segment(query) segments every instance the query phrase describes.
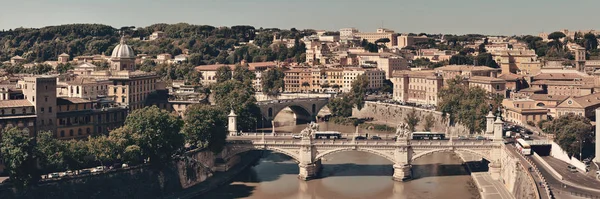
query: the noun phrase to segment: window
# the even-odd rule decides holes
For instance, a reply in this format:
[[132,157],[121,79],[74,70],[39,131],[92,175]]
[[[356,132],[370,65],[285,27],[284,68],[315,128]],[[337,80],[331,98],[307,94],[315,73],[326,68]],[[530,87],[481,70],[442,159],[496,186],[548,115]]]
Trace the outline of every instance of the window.
[[78,135],[82,135],[82,129],[78,129]]
[[60,135],[62,137],[66,136],[63,134],[65,134],[64,130],[61,130]]
[[73,129],[69,130],[69,136],[73,136],[74,134],[73,130],[71,130]]
[[26,112],[26,108],[23,108],[22,111],[23,114],[26,114],[27,110]]
[[52,113],[52,107],[49,107],[48,110],[49,113]]
[[45,102],[47,102],[48,101],[48,97],[46,96],[45,98]]
[[53,123],[52,119],[49,119],[48,125],[53,125]]
[[12,109],[11,112],[11,114],[16,114],[16,110],[14,109]]
[[41,111],[41,113],[44,113],[44,108],[42,106]]
[[35,96],[32,96],[32,101],[35,102]]
[[88,128],[86,128],[86,134],[89,134],[87,135],[91,134],[91,130],[88,126]]

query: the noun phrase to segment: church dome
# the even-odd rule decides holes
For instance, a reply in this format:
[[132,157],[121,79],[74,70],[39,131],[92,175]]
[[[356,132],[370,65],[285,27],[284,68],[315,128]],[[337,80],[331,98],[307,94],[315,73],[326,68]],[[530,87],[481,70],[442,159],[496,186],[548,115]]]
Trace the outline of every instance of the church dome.
[[113,49],[111,58],[135,58],[135,54],[132,48],[126,44],[124,42],[124,38],[121,38],[120,44],[119,44]]

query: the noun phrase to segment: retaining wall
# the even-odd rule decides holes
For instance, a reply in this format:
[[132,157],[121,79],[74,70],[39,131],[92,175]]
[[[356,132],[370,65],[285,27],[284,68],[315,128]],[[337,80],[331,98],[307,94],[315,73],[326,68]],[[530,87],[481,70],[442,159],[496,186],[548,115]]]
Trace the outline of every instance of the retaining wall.
[[[419,108],[414,107],[367,101],[361,111],[353,107],[353,117],[362,118],[373,118],[378,121],[387,123],[390,126],[395,127],[395,125],[404,121],[407,115],[414,108],[417,112],[417,116],[421,119],[416,128],[417,131],[422,131],[426,115],[433,114],[435,122],[432,131],[437,132],[445,132],[447,124],[442,118],[442,113],[437,111]],[[463,135],[469,135],[468,130],[460,124],[457,124],[449,129],[454,136]]]

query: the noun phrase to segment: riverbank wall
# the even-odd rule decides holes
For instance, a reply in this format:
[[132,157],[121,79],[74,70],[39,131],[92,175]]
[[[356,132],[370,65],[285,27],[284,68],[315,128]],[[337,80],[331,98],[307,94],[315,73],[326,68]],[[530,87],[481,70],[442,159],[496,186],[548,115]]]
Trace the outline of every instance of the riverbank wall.
[[[389,126],[395,127],[398,124],[404,122],[408,114],[413,108],[415,109],[420,120],[416,128],[417,131],[424,131],[425,118],[430,114],[433,116],[435,122],[432,131],[437,132],[446,132],[447,124],[443,118],[442,113],[434,110],[399,105],[367,101],[361,110],[353,108],[352,116],[359,118],[372,118],[377,121],[385,123]],[[459,124],[457,124],[448,129],[453,136],[464,135],[468,135],[469,133],[465,127]]]
[[511,149],[503,148],[501,155],[501,163],[502,165],[500,179],[499,179],[515,198],[519,199],[522,198],[540,198],[539,191],[538,193],[537,187],[533,178],[526,167],[521,164],[517,157],[514,157],[510,152],[506,151]]
[[[238,163],[239,159],[232,158],[237,161],[218,162],[219,156],[207,150],[194,151],[189,152],[180,159],[159,170],[152,168],[148,165],[144,165],[122,169],[113,170],[98,174],[92,174],[84,176],[69,177],[53,180],[42,181],[36,186],[29,188],[25,191],[18,191],[8,184],[4,184],[0,186],[0,198],[4,199],[21,198],[45,198],[49,199],[80,198],[156,198],[173,197],[178,198],[179,193],[183,193],[192,189],[199,189],[204,192],[228,182],[236,173],[218,172],[232,168],[238,168],[233,165]],[[260,158],[260,153],[249,153],[245,158],[251,157]],[[214,175],[219,175],[219,179],[211,180]],[[210,183],[201,183],[210,181]]]

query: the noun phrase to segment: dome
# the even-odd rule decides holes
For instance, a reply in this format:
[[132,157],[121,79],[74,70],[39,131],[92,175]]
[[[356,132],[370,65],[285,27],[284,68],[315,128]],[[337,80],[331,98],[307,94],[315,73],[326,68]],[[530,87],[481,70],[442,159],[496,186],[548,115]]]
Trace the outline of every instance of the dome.
[[121,38],[120,44],[119,44],[113,49],[111,58],[135,58],[135,54],[132,48],[126,44],[124,42],[124,38]]

